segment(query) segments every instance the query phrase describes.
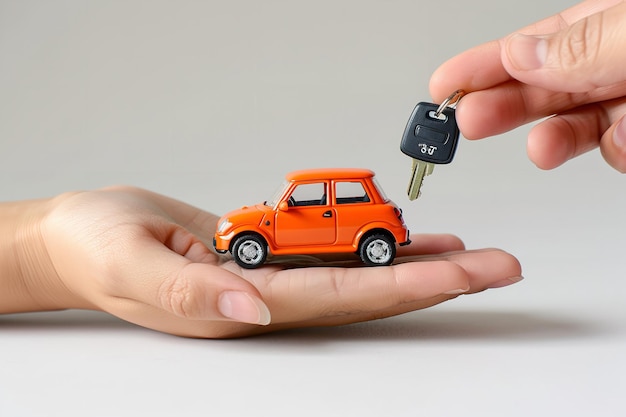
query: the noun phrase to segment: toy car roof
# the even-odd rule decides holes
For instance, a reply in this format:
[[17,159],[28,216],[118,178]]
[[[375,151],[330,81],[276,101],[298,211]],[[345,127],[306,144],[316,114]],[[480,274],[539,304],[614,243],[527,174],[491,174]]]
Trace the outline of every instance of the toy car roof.
[[357,168],[319,168],[315,169],[300,170],[291,172],[286,175],[286,179],[289,181],[302,181],[330,179],[340,179],[363,178],[373,177],[375,173],[369,169]]

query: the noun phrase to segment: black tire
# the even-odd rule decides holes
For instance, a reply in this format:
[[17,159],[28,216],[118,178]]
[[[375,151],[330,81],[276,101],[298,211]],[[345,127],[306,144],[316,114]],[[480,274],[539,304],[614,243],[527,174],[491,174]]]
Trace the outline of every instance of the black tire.
[[360,243],[359,254],[362,260],[366,265],[379,266],[390,265],[395,258],[396,252],[395,242],[388,235],[381,233],[376,233],[367,237]]
[[240,266],[247,269],[253,269],[261,265],[265,262],[268,253],[267,244],[262,237],[252,234],[246,234],[237,238],[233,244],[231,253],[236,263]]

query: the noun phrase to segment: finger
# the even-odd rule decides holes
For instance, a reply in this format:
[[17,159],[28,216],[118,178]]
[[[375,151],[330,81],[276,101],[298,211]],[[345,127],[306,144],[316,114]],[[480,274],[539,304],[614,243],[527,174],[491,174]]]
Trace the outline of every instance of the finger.
[[509,81],[489,89],[475,92],[464,96],[457,107],[456,115],[460,130],[466,139],[478,139],[503,133],[530,122],[552,115],[569,111],[588,104],[614,100],[617,97],[623,97],[626,93],[626,82],[612,88],[599,89],[593,92],[577,94],[557,92],[520,83],[516,81]]
[[418,255],[437,254],[447,252],[464,250],[465,246],[462,240],[456,236],[451,234],[421,234],[417,235],[410,235],[411,244],[399,247],[397,251],[397,257],[406,256]]
[[507,81],[511,78],[502,65],[500,57],[500,44],[495,40],[468,50],[446,61],[432,73],[429,83],[430,94],[435,103],[440,103],[455,90],[462,89],[467,93],[486,89]]
[[[162,310],[153,310],[149,316],[152,320],[146,326],[170,333],[194,337],[223,338],[247,336],[264,332],[297,327],[324,326],[347,324],[392,316],[429,307],[458,296],[462,291],[453,289],[448,295],[430,285],[443,281],[456,284],[446,287],[455,287],[467,283],[470,292],[476,292],[517,282],[521,279],[521,269],[519,263],[514,257],[498,250],[482,250],[437,256],[422,257],[423,261],[408,263],[392,267],[363,268],[359,269],[311,268],[278,272],[266,267],[246,272],[249,279],[257,284],[270,304],[273,312],[273,322],[268,326],[254,326],[242,323],[181,320],[170,315],[163,315]],[[394,270],[395,277],[390,283],[387,274],[390,270]],[[338,280],[337,271],[350,273]],[[335,284],[327,286],[329,280]],[[456,279],[449,274],[458,275]]]
[[[495,40],[473,48],[454,57],[442,64],[432,75],[429,86],[431,95],[436,103],[442,102],[451,92],[461,89],[470,92],[487,89],[512,79],[502,63],[501,56],[501,49],[506,38],[502,40]],[[567,27],[575,22],[593,14],[609,8],[621,2],[620,0],[589,0],[580,3],[560,13],[523,28],[517,32],[529,35],[542,35],[559,31]]]
[[478,139],[503,133],[530,122],[578,105],[584,99],[522,84],[516,81],[509,81],[489,89],[475,92],[464,96],[457,107],[456,114],[459,128],[465,138],[470,139]]
[[459,128],[464,137],[468,139],[479,139],[500,134],[534,120],[537,114],[545,110],[548,97],[534,101],[531,108],[526,99],[528,88],[514,81],[510,81],[489,89],[475,92],[464,96],[457,107],[456,116]]
[[114,186],[105,188],[101,191],[112,193],[121,194],[125,193],[142,197],[142,201],[154,203],[152,208],[161,212],[175,223],[179,224],[201,239],[205,244],[209,244],[214,232],[219,217],[215,215],[183,202],[148,190],[130,186]]
[[588,151],[598,147],[601,136],[609,125],[607,114],[600,105],[589,105],[573,113],[563,114],[550,118],[534,127],[529,133],[527,145],[527,152],[530,159],[541,169],[554,169],[567,161]]
[[609,127],[601,139],[601,148],[602,154],[607,163],[622,173],[626,173],[626,121],[624,115],[618,121]]
[[175,222],[188,230],[208,245],[211,243],[219,218],[217,215],[207,212],[189,204],[155,193],[151,193],[154,200],[172,219]]
[[279,271],[262,278],[251,278],[271,307],[274,323],[312,321],[322,323],[331,317],[357,315],[361,317],[369,315],[373,317],[381,311],[425,300],[444,294],[457,294],[467,291],[478,291],[484,289],[488,284],[519,276],[522,272],[519,263],[513,256],[498,250],[466,252],[437,257],[433,256],[429,261],[404,263],[388,267],[364,268],[305,268]]
[[468,278],[464,270],[452,262],[434,261],[418,265],[407,263],[387,267],[341,268],[305,268],[279,271],[270,276],[267,286],[258,288],[266,295],[268,304],[272,306],[274,323],[305,321],[337,316],[347,316],[360,313],[377,311],[387,308],[428,298],[448,292],[455,294],[466,291],[469,287]]
[[517,282],[522,279],[521,270],[521,265],[517,259],[512,255],[499,249],[478,249],[478,250],[454,252],[437,255],[430,255],[417,258],[420,262],[443,261],[454,262],[463,268],[469,276],[469,289],[461,294],[471,294],[483,291],[489,288],[499,288],[509,284]]
[[[530,132],[528,138],[527,150],[529,157],[539,168],[546,169],[556,168],[568,160],[578,156],[598,147],[601,143],[601,139],[607,131],[626,111],[626,103],[622,99],[609,102],[587,105],[570,112],[564,113],[550,118],[534,127]],[[605,143],[602,150],[610,164],[618,169],[623,159],[622,147],[612,140]]]
[[564,29],[552,34],[514,34],[504,41],[501,57],[504,68],[513,77],[525,83],[553,90],[567,92],[584,92],[623,81],[626,77],[626,68],[621,64],[626,58],[626,27],[623,23],[626,18],[626,3],[620,3],[600,12],[584,17]]

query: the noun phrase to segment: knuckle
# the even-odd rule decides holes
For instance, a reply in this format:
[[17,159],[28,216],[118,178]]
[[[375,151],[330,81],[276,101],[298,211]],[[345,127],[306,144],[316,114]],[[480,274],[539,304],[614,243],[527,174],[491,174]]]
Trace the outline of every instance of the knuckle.
[[317,314],[321,317],[329,317],[346,316],[364,311],[365,307],[360,296],[356,295],[362,290],[359,287],[354,285],[356,282],[351,271],[343,268],[331,268],[328,272],[327,280],[325,280],[323,291],[327,294],[321,298],[317,308]]
[[161,306],[165,309],[173,313],[178,316],[185,318],[191,318],[193,315],[195,303],[195,298],[193,288],[190,281],[182,274],[181,274],[171,279],[165,280],[158,290],[158,298]]
[[598,59],[598,53],[602,39],[602,14],[596,14],[583,19],[570,26],[561,40],[558,49],[561,66],[567,69],[577,68],[583,65],[593,64]]
[[341,296],[344,292],[345,287],[346,283],[346,277],[345,272],[341,269],[332,269],[329,276],[329,280],[332,290],[337,296]]

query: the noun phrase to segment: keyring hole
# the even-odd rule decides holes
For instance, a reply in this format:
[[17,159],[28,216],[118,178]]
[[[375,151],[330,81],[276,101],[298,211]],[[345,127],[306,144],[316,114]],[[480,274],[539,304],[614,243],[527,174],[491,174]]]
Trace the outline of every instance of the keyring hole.
[[437,116],[436,111],[433,110],[428,113],[428,116],[432,119],[438,120],[443,122],[447,121],[447,117],[443,112],[438,115]]

